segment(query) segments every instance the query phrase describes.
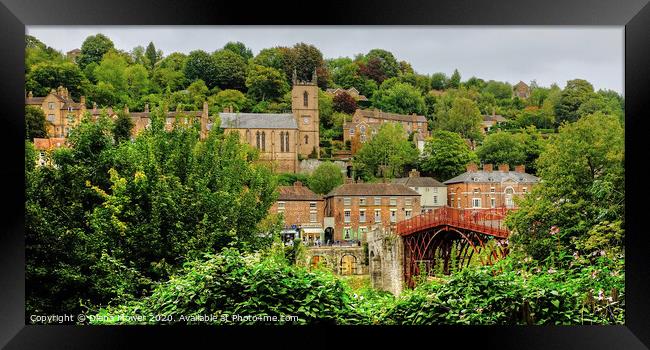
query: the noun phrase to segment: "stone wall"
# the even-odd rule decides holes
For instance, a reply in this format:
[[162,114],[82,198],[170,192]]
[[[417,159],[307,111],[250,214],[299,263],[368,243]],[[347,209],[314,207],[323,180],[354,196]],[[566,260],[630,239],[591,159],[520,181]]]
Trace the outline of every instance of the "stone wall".
[[[299,166],[298,172],[300,173],[307,174],[311,175],[316,168],[323,162],[317,159],[304,159],[300,161]],[[345,174],[347,170],[347,166],[346,162],[342,161],[333,161],[334,164],[338,166],[341,170],[341,172]]]
[[[316,260],[328,267],[336,274],[343,274],[364,275],[368,274],[368,267],[365,263],[365,258],[363,246],[324,246],[320,247],[308,247],[306,253],[306,262],[308,266],[313,266]],[[356,261],[352,266],[348,265],[346,266],[347,261]],[[344,259],[347,255],[348,257]],[[350,256],[354,258],[349,258]]]
[[404,250],[403,239],[387,230],[379,229],[368,232],[369,268],[371,283],[374,288],[390,292],[397,296],[402,292],[404,285],[404,269],[403,265],[404,259]]

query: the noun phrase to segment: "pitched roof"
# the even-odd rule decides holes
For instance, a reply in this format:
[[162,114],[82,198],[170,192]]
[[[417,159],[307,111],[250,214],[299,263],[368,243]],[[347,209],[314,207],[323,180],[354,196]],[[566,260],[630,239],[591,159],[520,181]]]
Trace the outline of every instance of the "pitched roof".
[[326,197],[339,196],[419,196],[419,193],[402,184],[388,183],[351,183],[347,184],[344,184],[336,188],[327,194]]
[[465,183],[500,183],[509,180],[519,183],[536,183],[540,181],[540,178],[530,174],[521,172],[511,171],[499,171],[497,170],[489,172],[481,170],[478,171],[466,172],[444,182],[444,184]]
[[285,113],[281,114],[263,113],[219,113],[222,128],[244,128],[275,129],[297,129],[298,127],[293,114]]
[[425,177],[416,176],[412,177],[397,178],[392,180],[393,183],[405,185],[409,187],[446,187],[444,184],[435,179],[431,177]]
[[366,110],[361,109],[357,109],[355,113],[361,115],[362,117],[382,119],[401,121],[414,122],[427,122],[426,116],[418,115],[408,115],[385,112],[380,110],[376,112],[374,110],[364,109]]
[[501,115],[483,115],[483,121],[495,121],[500,122],[507,121],[507,119]]
[[45,99],[45,97],[28,97],[26,98],[25,99],[25,104],[29,105],[36,104],[41,105],[42,103]]
[[278,200],[284,201],[285,200],[293,200],[314,201],[325,200],[322,196],[318,195],[305,186],[299,185],[294,184],[293,186],[279,186],[278,189],[279,195]]

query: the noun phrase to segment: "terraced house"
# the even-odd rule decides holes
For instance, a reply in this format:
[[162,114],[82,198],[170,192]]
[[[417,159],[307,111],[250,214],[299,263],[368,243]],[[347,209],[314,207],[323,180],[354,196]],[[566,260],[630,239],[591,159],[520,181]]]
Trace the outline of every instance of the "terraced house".
[[357,241],[364,242],[368,231],[377,227],[390,228],[398,222],[419,214],[421,210],[420,194],[412,189],[402,184],[386,183],[353,183],[349,182],[336,188],[326,195],[325,220],[325,243],[330,238],[334,241],[344,242]]
[[538,177],[526,173],[524,165],[516,166],[512,172],[507,164],[499,165],[498,170],[493,170],[492,164],[485,164],[481,171],[476,164],[470,163],[466,172],[444,182],[447,186],[448,202],[450,207],[467,209],[516,208],[515,198],[527,195],[540,180]]
[[352,117],[352,121],[344,123],[343,130],[344,143],[350,143],[352,155],[356,154],[363,144],[369,140],[376,134],[383,123],[400,123],[407,134],[413,134],[413,141],[418,149],[422,151],[424,147],[424,141],[429,135],[428,124],[425,116],[413,114],[407,115],[386,112],[376,109],[357,109]]

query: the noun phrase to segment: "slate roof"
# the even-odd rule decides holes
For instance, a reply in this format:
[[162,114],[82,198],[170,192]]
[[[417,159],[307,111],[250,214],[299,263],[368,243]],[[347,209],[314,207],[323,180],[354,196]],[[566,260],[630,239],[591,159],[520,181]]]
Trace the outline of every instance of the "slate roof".
[[303,185],[295,185],[291,186],[279,186],[278,189],[279,195],[278,200],[281,201],[291,200],[314,201],[320,201],[325,199],[322,196],[318,195],[305,186]]
[[405,185],[409,187],[446,187],[446,185],[431,177],[422,177],[418,176],[416,177],[411,177],[397,178],[392,180],[393,183]]
[[366,109],[366,110],[359,109],[354,113],[362,116],[362,117],[382,119],[402,121],[413,122],[427,122],[426,116],[418,115],[408,115],[392,113],[380,111],[376,116],[374,110],[370,110]]
[[336,188],[327,194],[326,197],[339,196],[419,196],[420,194],[412,189],[402,184],[386,183],[351,183],[349,184],[344,184]]
[[495,170],[490,172],[480,170],[475,172],[466,172],[444,182],[444,184],[465,183],[500,183],[509,180],[519,183],[536,183],[540,181],[540,178],[530,174],[513,171],[507,171],[509,172]]
[[297,129],[298,127],[293,114],[285,113],[280,114],[264,113],[219,113],[222,128],[261,129]]

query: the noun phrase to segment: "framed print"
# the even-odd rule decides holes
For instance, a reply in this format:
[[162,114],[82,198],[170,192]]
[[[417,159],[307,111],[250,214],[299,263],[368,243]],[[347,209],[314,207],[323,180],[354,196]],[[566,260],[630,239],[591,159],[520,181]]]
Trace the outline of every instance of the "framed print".
[[132,347],[136,340],[152,346],[200,341],[204,344],[258,340],[292,346],[320,342],[342,347],[355,341],[388,340],[407,345],[452,343],[459,347],[645,349],[650,343],[648,256],[644,223],[646,103],[650,73],[648,54],[650,11],[645,1],[461,2],[243,3],[111,1],[94,3],[2,0],[3,46],[0,87],[5,105],[3,145],[9,161],[2,168],[5,205],[0,260],[0,344],[10,349]]

